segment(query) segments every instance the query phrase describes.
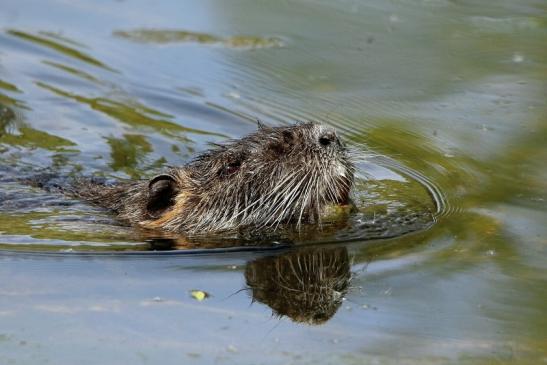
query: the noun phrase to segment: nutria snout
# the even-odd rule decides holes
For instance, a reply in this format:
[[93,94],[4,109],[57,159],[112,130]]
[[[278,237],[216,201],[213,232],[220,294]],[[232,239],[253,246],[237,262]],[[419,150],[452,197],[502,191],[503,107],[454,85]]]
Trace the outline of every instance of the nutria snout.
[[159,229],[172,232],[196,233],[238,230],[246,227],[254,229],[273,228],[286,224],[319,223],[326,207],[335,204],[341,205],[349,203],[349,194],[353,183],[354,167],[346,147],[333,128],[315,123],[301,123],[292,126],[274,127],[259,125],[258,130],[242,138],[215,145],[184,166],[174,168],[147,181],[125,182],[110,186],[86,180],[78,180],[70,190],[70,194],[114,211],[124,221],[149,229]]

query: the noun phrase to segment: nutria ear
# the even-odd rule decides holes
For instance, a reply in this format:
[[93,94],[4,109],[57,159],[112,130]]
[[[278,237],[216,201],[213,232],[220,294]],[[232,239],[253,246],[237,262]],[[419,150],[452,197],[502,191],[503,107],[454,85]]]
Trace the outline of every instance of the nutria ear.
[[175,180],[171,175],[163,174],[151,179],[148,186],[148,201],[146,207],[148,215],[152,218],[157,218],[173,205],[175,202],[175,198],[179,190]]

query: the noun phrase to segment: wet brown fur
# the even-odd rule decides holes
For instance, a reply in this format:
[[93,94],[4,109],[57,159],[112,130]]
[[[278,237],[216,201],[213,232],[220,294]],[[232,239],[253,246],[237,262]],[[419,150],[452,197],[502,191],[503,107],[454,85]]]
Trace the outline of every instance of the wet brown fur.
[[110,186],[83,179],[75,182],[69,194],[114,211],[121,220],[146,228],[197,234],[207,232],[237,231],[243,228],[275,228],[283,224],[319,223],[323,209],[330,204],[347,204],[353,180],[354,168],[346,148],[332,128],[313,123],[302,123],[283,127],[268,127],[260,125],[257,131],[243,138],[216,145],[184,166],[172,169],[150,180],[133,182],[123,182]]

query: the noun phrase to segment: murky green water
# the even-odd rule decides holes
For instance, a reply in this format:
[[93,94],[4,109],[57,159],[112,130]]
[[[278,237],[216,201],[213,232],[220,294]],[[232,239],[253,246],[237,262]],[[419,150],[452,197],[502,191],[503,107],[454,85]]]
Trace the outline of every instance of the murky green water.
[[[0,364],[279,364],[539,364],[547,362],[547,172],[547,3],[535,0],[486,2],[435,0],[411,1],[167,1],[159,4],[145,1],[3,1],[0,13]],[[42,172],[104,176],[108,178],[145,178],[167,165],[181,165],[212,142],[239,137],[255,129],[256,117],[271,126],[313,119],[336,127],[349,143],[375,156],[361,163],[357,195],[362,209],[359,216],[321,241],[315,239],[296,249],[283,246],[270,250],[209,250],[204,242],[181,254],[145,252],[159,243],[115,223],[108,214],[89,206],[21,184],[16,178]],[[377,216],[397,216],[398,209],[418,211],[429,218],[417,229],[404,229],[404,219],[387,231],[373,226]],[[202,302],[191,296],[193,289],[209,293]]]

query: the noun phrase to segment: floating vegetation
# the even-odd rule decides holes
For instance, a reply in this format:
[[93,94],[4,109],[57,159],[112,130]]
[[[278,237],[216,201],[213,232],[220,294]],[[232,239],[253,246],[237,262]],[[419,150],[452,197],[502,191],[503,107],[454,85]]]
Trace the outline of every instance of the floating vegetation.
[[190,292],[190,296],[196,300],[198,301],[202,301],[210,297],[210,294],[204,291],[200,290],[191,290]]
[[140,43],[165,44],[180,43],[196,43],[208,45],[218,45],[229,48],[246,49],[275,48],[279,48],[284,46],[284,41],[277,37],[261,37],[237,35],[239,36],[222,37],[210,34],[178,30],[146,29],[137,29],[126,31],[114,31],[114,36]]

